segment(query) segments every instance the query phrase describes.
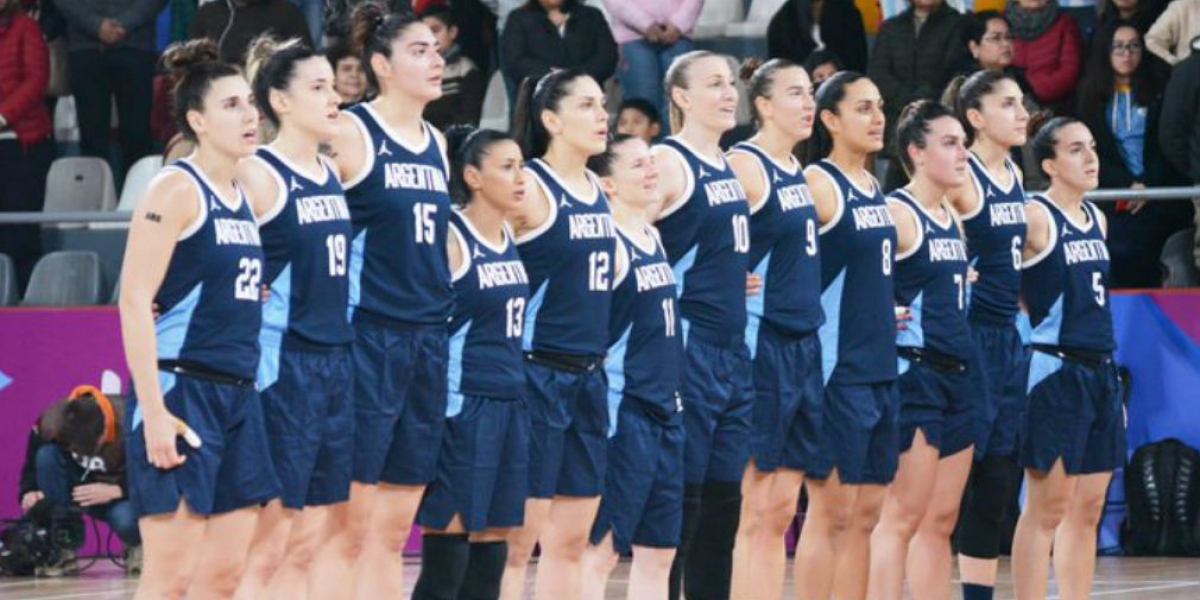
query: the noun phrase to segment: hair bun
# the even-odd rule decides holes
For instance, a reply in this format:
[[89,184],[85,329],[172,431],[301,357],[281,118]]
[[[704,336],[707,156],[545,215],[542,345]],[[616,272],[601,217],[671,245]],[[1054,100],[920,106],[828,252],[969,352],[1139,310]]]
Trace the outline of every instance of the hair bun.
[[738,76],[741,81],[747,82],[752,78],[755,73],[765,62],[761,57],[755,56],[751,56],[742,63],[738,72]]
[[350,44],[356,54],[361,54],[372,36],[376,33],[383,24],[389,14],[387,7],[375,0],[359,3],[352,11],[350,17]]
[[207,63],[221,63],[221,58],[219,48],[215,42],[210,39],[197,39],[173,44],[164,51],[162,58],[162,64],[169,74],[177,80],[185,74],[199,65]]
[[1052,120],[1056,117],[1052,111],[1044,109],[1034,112],[1029,118],[1027,128],[1027,134],[1031,137],[1035,135]]
[[469,137],[477,131],[474,126],[463,124],[460,124],[449,127],[444,131],[444,135],[447,145],[447,154],[451,157],[456,157],[465,145]]

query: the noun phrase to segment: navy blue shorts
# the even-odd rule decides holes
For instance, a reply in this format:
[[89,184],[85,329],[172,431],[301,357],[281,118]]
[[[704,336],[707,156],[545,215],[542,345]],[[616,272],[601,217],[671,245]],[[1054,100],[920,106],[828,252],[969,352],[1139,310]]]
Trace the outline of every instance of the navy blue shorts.
[[529,473],[530,497],[546,499],[556,496],[589,497],[600,496],[603,490],[607,457],[607,434],[609,423],[607,404],[607,380],[603,369],[598,363],[594,369],[584,372],[565,371],[528,359],[525,364],[530,422]]
[[900,374],[897,384],[900,403],[900,449],[902,453],[910,449],[918,429],[922,431],[928,444],[938,449],[941,457],[952,456],[975,444],[980,433],[984,407],[984,383],[976,364],[968,363],[966,370],[950,372],[935,367],[923,361],[912,361],[900,358]]
[[891,381],[871,384],[839,384],[831,381],[825,388],[824,426],[819,441],[819,455],[807,472],[809,479],[825,480],[836,467],[841,482],[849,484],[888,484],[893,480],[898,464],[900,442],[899,427],[899,400],[896,383]]
[[1028,383],[1029,404],[1025,424],[1026,430],[1021,449],[1021,459],[1023,467],[1047,473],[1061,457],[1066,472],[1071,475],[1110,472],[1123,465],[1126,457],[1126,436],[1124,412],[1121,400],[1120,385],[1115,365],[1090,366],[1034,351],[1032,355]]
[[354,317],[356,337],[352,345],[355,399],[355,432],[353,480],[365,484],[425,485],[433,481],[445,426],[448,354],[447,329],[444,325],[405,325],[386,321],[358,310]]
[[517,399],[498,399],[451,393],[450,411],[435,478],[426,490],[417,518],[418,525],[444,530],[457,513],[466,531],[473,532],[491,528],[508,528],[522,526],[529,479],[529,415],[524,401]]
[[612,530],[614,550],[627,554],[633,545],[656,548],[674,548],[679,545],[682,525],[684,440],[684,430],[681,416],[677,413],[665,422],[649,413],[636,399],[625,397],[620,404],[615,431],[608,444],[609,466],[604,494],[591,535],[591,544],[599,544],[608,532]]
[[173,469],[160,470],[149,463],[141,410],[134,390],[128,401],[125,420],[128,488],[133,505],[139,516],[174,513],[184,499],[191,511],[203,515],[220,514],[264,503],[280,496],[280,486],[271,463],[260,398],[253,386],[236,386],[160,371],[159,378],[167,410],[190,426],[202,440],[199,449],[189,447],[182,438],[177,438],[177,448],[187,461]]
[[789,337],[778,334],[768,324],[763,323],[753,352],[753,381],[755,390],[751,449],[758,471],[771,472],[780,467],[795,470],[805,470],[818,453],[817,441],[823,420],[823,379],[820,338],[815,333],[801,337]]
[[283,348],[264,344],[259,373],[259,386],[268,385],[261,393],[265,425],[270,445],[273,465],[282,487],[282,505],[291,509],[340,503],[348,499],[353,464],[354,430],[353,377],[350,353],[347,347],[317,347],[284,341]]
[[707,480],[723,482],[740,482],[750,455],[753,403],[752,364],[743,337],[722,336],[702,329],[685,327],[685,362],[682,393],[686,436],[685,451],[685,481],[689,484],[701,484]]
[[978,351],[975,359],[982,365],[986,383],[986,400],[981,431],[975,451],[977,459],[987,456],[1015,456],[1019,451],[1024,415],[1027,402],[1026,387],[1029,352],[1022,342],[1018,328],[1014,324],[999,325],[978,323],[973,321],[971,325],[973,338]]

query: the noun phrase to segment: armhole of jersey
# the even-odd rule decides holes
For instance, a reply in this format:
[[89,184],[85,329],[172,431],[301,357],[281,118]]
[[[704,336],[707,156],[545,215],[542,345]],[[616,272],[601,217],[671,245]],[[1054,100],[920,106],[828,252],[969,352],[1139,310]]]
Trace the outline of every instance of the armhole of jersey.
[[985,200],[981,182],[975,168],[969,164],[969,171],[971,184],[977,196],[977,201],[973,211],[969,213],[960,215],[963,222],[973,219],[983,212]]
[[657,220],[661,221],[679,210],[688,203],[695,191],[695,176],[686,159],[678,149],[666,144],[660,146],[671,152],[677,157],[677,161],[683,171],[686,183],[683,192],[670,207],[660,212]]
[[194,235],[205,223],[207,219],[208,208],[205,201],[203,188],[198,179],[185,170],[177,167],[167,166],[161,171],[158,177],[163,177],[167,175],[172,171],[181,173],[191,181],[196,192],[196,199],[198,210],[197,216],[194,221],[187,226],[179,235],[176,241],[181,242],[186,240]]
[[427,121],[422,121],[425,127],[434,144],[439,148],[439,153],[443,162],[443,168],[448,182],[451,178],[451,169],[452,169],[448,155],[447,146],[439,132]]
[[772,190],[771,178],[763,159],[752,151],[742,148],[734,147],[729,151],[729,155],[735,152],[744,154],[754,159],[755,163],[759,168],[759,172],[763,178],[763,185],[764,191],[761,198],[754,204],[749,206],[751,215],[755,214],[764,207],[765,207],[771,196]]
[[1100,233],[1102,240],[1107,240],[1107,222],[1095,204],[1090,201],[1084,200],[1083,203],[1089,213],[1089,217],[1093,221],[1094,225]]
[[903,253],[897,252],[895,261],[899,262],[911,257],[919,251],[924,243],[924,229],[922,219],[917,210],[907,201],[897,198],[888,198],[888,203],[897,203],[904,207],[909,212],[913,219],[913,223],[916,229],[916,238],[913,246]]
[[513,239],[519,245],[532,241],[550,229],[557,219],[558,208],[558,204],[551,193],[548,186],[538,173],[534,170],[526,167],[525,170],[528,176],[532,177],[543,192],[543,196],[549,207],[549,213],[545,222],[530,231],[519,237]]
[[288,193],[287,186],[279,172],[274,168],[265,160],[258,155],[251,157],[270,173],[277,186],[278,192],[275,200],[270,209],[258,220],[258,224],[261,226],[270,222],[282,212],[286,205]]
[[375,159],[375,151],[372,141],[372,137],[366,125],[358,115],[350,111],[345,112],[350,116],[361,134],[364,156],[364,163],[360,171],[353,176],[347,179],[343,184],[344,190],[349,190],[355,187],[368,177],[374,167]]
[[615,259],[616,267],[611,289],[615,291],[622,283],[626,278],[630,270],[631,265],[629,257],[628,243],[618,235],[616,241],[617,243],[615,251],[616,255]]
[[469,272],[472,262],[472,258],[470,248],[463,233],[455,224],[451,222],[447,224],[451,233],[457,241],[460,251],[461,259],[461,263],[459,267],[451,276],[451,282],[457,282]]
[[806,181],[812,181],[812,173],[818,173],[829,181],[835,193],[835,199],[836,205],[834,215],[828,223],[821,225],[818,218],[818,234],[823,235],[837,226],[843,216],[845,208],[845,203],[843,193],[831,174],[818,165],[814,164],[805,169],[805,175]]
[[1053,252],[1058,241],[1059,231],[1051,209],[1040,200],[1032,200],[1033,204],[1046,213],[1050,234],[1047,245],[1042,251],[1033,257],[1027,260],[1022,260],[1022,270],[1036,266],[1038,264]]

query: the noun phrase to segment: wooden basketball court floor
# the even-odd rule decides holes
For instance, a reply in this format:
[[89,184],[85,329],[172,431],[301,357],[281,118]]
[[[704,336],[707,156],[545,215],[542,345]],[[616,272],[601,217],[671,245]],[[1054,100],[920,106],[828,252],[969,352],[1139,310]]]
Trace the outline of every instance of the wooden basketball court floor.
[[[1109,600],[1200,600],[1200,559],[1134,558],[1100,557],[1097,564],[1096,581],[1092,596]],[[137,581],[127,577],[111,563],[97,562],[95,566],[79,577],[56,579],[16,579],[0,578],[0,600],[53,600],[84,599],[88,600],[132,598]],[[618,566],[608,587],[606,599],[623,599],[628,576],[629,562],[623,560]],[[1001,566],[1000,584],[996,596],[997,600],[1012,600],[1013,596],[1009,582],[1009,562],[1004,560]],[[411,559],[406,565],[407,584],[411,587],[419,568],[419,563]],[[789,569],[786,598],[792,598],[791,574]],[[1052,581],[1050,600],[1057,599]],[[959,600],[960,596],[956,588],[953,600]]]

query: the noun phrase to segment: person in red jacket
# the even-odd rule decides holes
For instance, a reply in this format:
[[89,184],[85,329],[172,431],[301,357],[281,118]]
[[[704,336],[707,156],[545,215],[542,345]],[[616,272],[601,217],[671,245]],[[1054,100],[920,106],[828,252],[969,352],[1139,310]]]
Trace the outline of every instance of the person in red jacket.
[[1061,12],[1057,0],[1016,0],[1008,4],[1005,15],[1009,20],[1014,38],[1014,50],[1013,65],[1024,69],[1026,78],[1033,90],[1033,94],[1038,103],[1044,106],[1055,106],[1062,112],[1062,103],[1071,99],[1079,79],[1082,65],[1082,36],[1079,26],[1071,16]]
[[[49,80],[49,61],[47,48],[37,22],[22,13],[18,0],[0,0],[0,183],[0,211],[12,212],[37,211],[42,209],[46,175],[54,153],[51,118],[43,99]],[[23,288],[41,252],[39,227],[35,226],[0,226],[0,253],[6,254],[14,261],[18,277],[18,290]]]

